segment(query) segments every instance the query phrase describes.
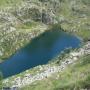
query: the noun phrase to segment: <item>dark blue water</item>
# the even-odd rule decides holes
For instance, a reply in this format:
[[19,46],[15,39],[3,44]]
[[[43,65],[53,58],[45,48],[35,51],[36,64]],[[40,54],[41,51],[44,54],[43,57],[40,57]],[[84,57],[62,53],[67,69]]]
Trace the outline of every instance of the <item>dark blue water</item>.
[[39,65],[45,64],[53,58],[59,54],[61,54],[59,53],[65,49],[65,48],[69,48],[70,47],[75,48],[79,47],[80,43],[80,40],[76,37],[72,35],[68,34],[64,32],[62,32],[58,30],[53,30],[55,31],[48,31],[37,37],[32,40],[28,45],[24,47],[20,50],[18,51],[7,60],[4,62],[0,64],[0,68],[3,74],[4,78],[17,74],[31,68],[36,66]]

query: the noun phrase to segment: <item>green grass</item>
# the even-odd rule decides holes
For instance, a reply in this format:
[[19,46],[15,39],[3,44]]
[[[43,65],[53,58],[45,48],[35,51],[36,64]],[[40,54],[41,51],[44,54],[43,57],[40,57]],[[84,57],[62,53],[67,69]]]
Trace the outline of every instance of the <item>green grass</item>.
[[81,31],[77,32],[77,35],[83,38],[83,40],[88,41],[86,40],[90,39],[90,30],[79,30]]
[[3,8],[11,6],[13,7],[13,5],[20,4],[22,0],[0,0],[0,8]]
[[30,22],[32,23],[28,22],[26,23],[19,24],[15,26],[17,29],[22,29],[22,31],[23,33],[23,30],[28,29],[32,29],[38,26],[39,25],[41,25],[41,23],[35,22]]

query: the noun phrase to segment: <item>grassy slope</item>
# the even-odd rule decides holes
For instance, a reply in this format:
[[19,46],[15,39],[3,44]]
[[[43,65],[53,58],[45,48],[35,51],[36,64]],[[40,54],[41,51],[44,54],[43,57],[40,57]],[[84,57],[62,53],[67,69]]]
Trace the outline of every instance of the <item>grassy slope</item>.
[[3,8],[12,6],[16,4],[18,4],[23,0],[0,0],[0,8]]
[[61,73],[55,74],[51,77],[49,78],[47,78],[41,81],[38,81],[29,86],[27,86],[21,89],[22,90],[77,90],[86,89],[90,88],[90,62],[89,58],[90,60],[90,54],[89,56],[83,57],[82,56],[81,60],[72,65],[68,66],[68,68]]
[[[5,22],[5,20],[0,18],[0,21],[1,19],[2,21],[1,20],[0,23],[0,40],[3,39],[3,42],[0,42],[0,50],[3,50],[3,54],[4,55],[0,56],[1,59],[4,59],[2,60],[0,60],[1,63],[3,60],[5,59],[9,57],[13,54],[19,49],[24,46],[31,41],[30,40],[29,38],[31,37],[27,34],[31,33],[35,33],[33,32],[38,33],[36,32],[40,33],[39,30],[41,30],[41,27],[45,28],[43,27],[45,27],[44,24],[38,22],[34,22],[34,21],[30,23],[27,23],[23,24],[23,22],[18,19],[18,24],[13,26],[14,25],[7,26],[8,28],[14,26],[12,27],[16,28],[16,31],[12,31],[14,32],[4,34],[4,32],[1,27],[3,27],[1,26],[7,22],[7,19]],[[0,10],[5,10],[3,9],[7,10],[8,7],[11,7],[14,12],[15,9],[16,4],[18,6],[22,5],[20,4],[23,3],[23,0],[0,0]],[[18,18],[17,16],[13,15],[13,14],[12,12],[8,10],[8,13],[10,13],[17,18]],[[13,40],[12,37],[15,37]],[[8,31],[7,29],[6,32]],[[1,22],[3,21],[3,23]],[[18,32],[18,36],[17,34]],[[23,38],[24,37],[26,38]]]
[[63,28],[68,31],[69,30],[73,30],[71,31],[76,30],[76,34],[80,36],[81,37],[86,40],[88,38],[90,38],[90,8],[89,10],[90,6],[90,0],[84,0],[86,1],[82,0],[74,0],[76,1],[72,0],[65,0],[63,1],[65,2],[61,3],[61,7],[60,16],[64,16],[62,17],[68,21],[66,22],[61,23],[62,28]]

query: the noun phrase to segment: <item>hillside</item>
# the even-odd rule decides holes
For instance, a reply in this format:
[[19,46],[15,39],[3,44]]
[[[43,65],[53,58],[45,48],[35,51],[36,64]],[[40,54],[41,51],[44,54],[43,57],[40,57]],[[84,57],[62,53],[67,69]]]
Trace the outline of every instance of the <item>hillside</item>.
[[[60,25],[61,25],[62,29],[68,32],[71,32],[83,38],[83,40],[85,40],[90,39],[90,18],[90,9],[89,11],[90,4],[89,0],[75,0],[77,1],[71,0],[48,0],[50,1],[44,0],[7,0],[1,0],[0,3],[0,45],[0,55],[3,60],[6,58],[7,58],[20,48],[27,44],[31,39],[33,36],[37,35],[41,32],[43,32],[48,28],[50,27],[47,27],[57,23]],[[26,38],[21,38],[24,36]]]
[[[84,46],[88,42],[90,43],[90,0],[0,0],[0,63],[3,62],[15,53],[26,45],[31,42],[32,39],[38,36],[44,32],[51,29],[53,27],[58,29],[59,28],[64,31],[69,33],[73,34],[78,37],[82,40],[82,46]],[[90,53],[89,48],[90,50],[90,45],[88,47],[88,55],[82,56],[76,61],[75,66],[74,64],[70,64],[63,72],[56,73],[52,75],[52,76],[40,81],[36,81],[34,84],[28,85],[20,89],[23,90],[37,90],[41,89],[46,90],[46,86],[47,88],[47,90],[79,90],[83,89],[88,90],[90,89],[90,69],[89,71],[90,65]],[[63,62],[63,58],[65,58],[65,56],[63,56],[62,59],[58,59],[55,61],[59,62],[57,65],[59,65],[61,61]],[[50,64],[51,66],[56,64],[56,62],[55,62],[51,62]],[[19,74],[23,77],[23,74],[27,73],[28,72],[24,72]],[[34,68],[32,69],[30,69],[29,72],[34,72]],[[35,73],[38,71],[38,67],[36,67]],[[14,80],[12,78],[11,76],[10,80]],[[16,78],[18,75],[17,75],[13,78]],[[74,51],[73,49],[71,52]],[[57,77],[59,78],[54,78]]]

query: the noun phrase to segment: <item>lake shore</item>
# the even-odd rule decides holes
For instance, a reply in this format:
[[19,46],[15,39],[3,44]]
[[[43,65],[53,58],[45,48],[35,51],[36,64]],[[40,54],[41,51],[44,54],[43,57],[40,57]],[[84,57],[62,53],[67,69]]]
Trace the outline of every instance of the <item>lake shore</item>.
[[37,73],[34,75],[30,74],[29,71],[30,70],[28,70],[24,72],[25,74],[22,73],[21,75],[17,75],[7,79],[3,81],[4,86],[6,83],[6,86],[10,85],[11,88],[18,87],[20,88],[25,86],[28,85],[32,84],[33,82],[47,78],[51,76],[52,76],[52,74],[56,73],[61,72],[67,68],[69,64],[73,64],[81,57],[86,55],[90,55],[90,42],[86,42],[88,43],[85,45],[77,51],[70,52],[69,57],[65,59],[64,58],[64,62],[63,60],[59,66],[57,65],[58,66],[54,65],[51,65],[53,66],[46,64],[48,65],[41,66],[35,67],[40,69],[39,70],[39,72],[37,69]]

